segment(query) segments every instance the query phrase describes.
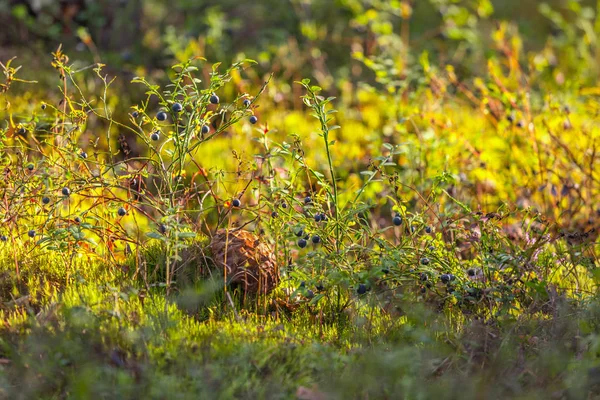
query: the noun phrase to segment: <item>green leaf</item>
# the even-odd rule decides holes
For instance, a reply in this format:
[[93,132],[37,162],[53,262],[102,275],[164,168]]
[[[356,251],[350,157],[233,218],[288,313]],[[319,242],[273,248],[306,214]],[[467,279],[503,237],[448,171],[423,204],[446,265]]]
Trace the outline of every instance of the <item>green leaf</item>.
[[155,239],[163,241],[167,241],[167,238],[164,236],[156,232],[147,232],[146,235],[147,236],[153,239]]
[[314,299],[313,297],[309,303],[310,305],[314,305],[318,303],[325,295],[323,294],[319,294],[314,297]]
[[196,233],[192,232],[177,232],[176,234],[177,238],[183,239],[186,238],[194,238],[197,236]]

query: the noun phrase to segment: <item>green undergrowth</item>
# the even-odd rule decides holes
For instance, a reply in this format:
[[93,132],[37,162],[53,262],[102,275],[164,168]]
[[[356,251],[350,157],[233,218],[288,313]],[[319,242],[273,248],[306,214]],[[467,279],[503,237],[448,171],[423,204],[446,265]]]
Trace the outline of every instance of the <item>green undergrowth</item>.
[[[142,281],[122,272],[113,271],[101,261],[73,264],[69,285],[60,285],[67,278],[63,263],[56,255],[21,265],[20,283],[14,274],[8,253],[4,251],[1,266],[6,288],[13,282],[13,291],[4,289],[0,346],[0,395],[4,398],[249,398],[302,398],[307,395],[328,398],[537,398],[553,395],[557,398],[579,398],[600,383],[596,366],[600,342],[600,305],[594,300],[575,302],[562,298],[550,314],[539,313],[481,321],[469,319],[421,304],[397,302],[397,314],[381,312],[374,298],[358,299],[334,322],[316,308],[304,304],[291,313],[242,309],[240,297],[232,293],[233,303],[228,303],[219,284],[209,280],[165,297],[164,287],[144,287]],[[13,296],[33,288],[27,302]],[[47,279],[46,285],[31,280]]]

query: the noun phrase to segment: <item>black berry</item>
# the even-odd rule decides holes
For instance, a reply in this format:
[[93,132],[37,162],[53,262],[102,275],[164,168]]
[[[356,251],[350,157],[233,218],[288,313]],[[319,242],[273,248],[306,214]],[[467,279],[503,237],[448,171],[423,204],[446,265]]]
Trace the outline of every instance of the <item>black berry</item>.
[[271,214],[272,219],[273,218],[277,218],[278,217],[278,213],[275,211],[274,210]]
[[427,265],[431,262],[430,261],[427,257],[423,257],[420,261],[421,264],[423,265]]
[[182,111],[183,109],[182,105],[179,103],[174,103],[172,106],[172,110],[174,113],[178,113]]
[[128,213],[127,212],[125,209],[126,208],[120,207],[117,212],[119,216],[123,217],[124,216]]
[[251,124],[256,124],[258,122],[258,118],[257,117],[253,115],[253,116],[250,117],[249,120]]
[[42,104],[41,107],[42,110],[45,110],[47,106],[46,104]]
[[420,280],[423,281],[427,281],[428,279],[428,278],[427,274],[423,272],[423,273],[420,274]]
[[472,277],[475,276],[476,272],[473,268],[471,268],[467,270],[467,272],[468,276]]
[[50,198],[48,197],[43,197],[42,199],[42,203],[45,204],[49,204],[50,202]]
[[425,231],[428,235],[429,234],[432,232],[432,228],[429,226],[428,225],[425,229]]
[[159,133],[157,132],[153,132],[151,136],[151,140],[156,141],[158,141],[160,137]]
[[81,221],[80,217],[75,217],[74,222],[79,224]]
[[312,238],[312,242],[315,244],[321,243],[320,242],[321,240],[319,236],[318,235],[314,235]]
[[139,114],[138,111],[133,111],[132,113],[132,117],[134,118],[138,118]]
[[31,238],[33,238],[37,235],[36,234],[35,230],[30,230],[28,232],[28,236]]
[[3,235],[1,235],[0,238],[1,241],[6,242],[7,240],[7,236]]
[[204,134],[208,134],[210,131],[210,127],[207,125],[203,125],[201,129],[201,133]]
[[309,204],[313,201],[312,200],[310,196],[306,196],[308,197],[305,197],[304,202],[305,204]]
[[88,156],[86,152],[82,151],[80,154],[80,157],[83,159],[87,159]]
[[367,292],[367,288],[365,284],[359,284],[359,287],[357,289],[357,293],[360,295],[362,295],[366,293]]
[[307,246],[307,242],[306,240],[302,238],[303,239],[299,239],[297,243],[300,248],[305,248]]
[[249,99],[245,99],[243,102],[243,104],[245,107],[249,107],[251,105],[251,101]]
[[70,196],[70,189],[66,187],[65,186],[62,190],[62,194],[65,196]]
[[238,199],[234,199],[232,202],[233,207],[240,207],[241,205],[241,201]]
[[302,229],[296,232],[296,236],[299,237],[303,236],[304,234],[303,230]]
[[400,226],[402,223],[402,218],[398,215],[393,218],[393,224],[396,226]]
[[161,111],[157,113],[156,117],[158,121],[165,121],[168,117],[167,113],[163,111]]
[[29,164],[27,167],[29,171],[33,171],[34,167],[34,166],[33,164]]
[[449,283],[450,281],[450,276],[447,274],[442,274],[440,277],[441,282],[445,284]]
[[320,222],[322,219],[322,215],[320,214],[316,214],[314,217],[314,218],[316,222]]
[[219,104],[220,100],[218,96],[214,94],[212,96],[211,94],[209,101],[211,102],[209,103],[215,104]]

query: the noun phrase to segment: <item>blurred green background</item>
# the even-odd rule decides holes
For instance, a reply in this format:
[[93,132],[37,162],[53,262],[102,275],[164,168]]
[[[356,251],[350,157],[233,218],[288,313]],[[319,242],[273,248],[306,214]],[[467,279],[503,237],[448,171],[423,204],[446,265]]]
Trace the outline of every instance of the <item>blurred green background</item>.
[[[243,56],[258,60],[263,71],[287,79],[311,76],[325,89],[339,90],[346,80],[363,81],[373,78],[372,71],[364,70],[353,55],[358,51],[370,56],[386,57],[391,54],[402,58],[397,66],[400,74],[418,60],[418,55],[427,50],[433,64],[453,64],[461,75],[479,74],[487,65],[483,61],[488,54],[490,34],[501,21],[507,21],[522,34],[524,51],[542,51],[547,45],[573,52],[579,46],[592,45],[599,27],[596,18],[597,0],[417,0],[264,0],[260,1],[208,0],[0,0],[0,57],[17,54],[21,57],[43,58],[61,42],[67,54],[76,55],[78,59],[100,60],[126,76],[142,66],[145,70],[161,69],[172,64],[174,59],[185,59],[195,54],[226,63]],[[581,65],[576,58],[556,54],[554,61],[557,65],[568,61],[571,72],[585,74],[588,78],[597,76],[597,65]]]

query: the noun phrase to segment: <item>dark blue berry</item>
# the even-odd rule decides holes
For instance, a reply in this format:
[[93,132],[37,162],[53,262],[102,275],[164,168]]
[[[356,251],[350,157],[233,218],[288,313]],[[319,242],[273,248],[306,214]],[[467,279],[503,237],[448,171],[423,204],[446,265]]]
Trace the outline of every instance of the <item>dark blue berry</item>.
[[305,248],[307,245],[307,240],[306,240],[302,238],[303,239],[299,239],[297,243],[300,248]]
[[309,204],[313,201],[312,200],[310,196],[306,196],[308,197],[305,197],[304,202],[305,204]]
[[245,99],[243,102],[243,104],[245,107],[249,107],[251,105],[251,101],[249,99]]
[[432,228],[429,226],[428,225],[425,229],[425,231],[428,235],[429,234],[432,232]]
[[29,164],[27,167],[29,171],[33,171],[34,167],[34,166],[33,164]]
[[160,224],[159,227],[159,232],[162,234],[166,234],[167,230],[167,229],[166,225],[162,224]]
[[8,240],[7,237],[8,236],[2,235],[1,234],[0,239],[1,241],[6,242]]
[[74,222],[79,224],[81,221],[80,217],[75,217]]
[[62,187],[62,194],[65,196],[70,196],[70,189],[68,187],[64,187],[63,189]]
[[314,217],[315,221],[317,222],[321,222],[322,218],[322,215],[320,214],[316,214]]
[[321,291],[324,290],[324,287],[322,283],[320,283],[316,285],[316,289],[317,291]]
[[156,117],[158,121],[163,121],[167,120],[168,116],[166,112],[162,111],[161,111],[157,113]]
[[365,284],[359,284],[357,291],[358,294],[361,295],[365,294],[367,292],[367,288]]
[[177,102],[172,105],[172,110],[174,113],[178,113],[182,111],[183,109],[182,105],[181,104]]
[[210,131],[210,127],[207,125],[203,125],[201,129],[201,133],[204,134],[208,134]]
[[304,234],[303,230],[302,229],[296,232],[296,236],[299,237],[303,236]]
[[218,96],[214,94],[212,96],[211,94],[209,101],[211,102],[209,103],[215,104],[219,104],[220,100]]
[[421,264],[424,265],[428,265],[430,261],[427,257],[423,257],[420,261]]
[[301,281],[300,286],[300,288],[304,288],[306,284],[305,281]]
[[151,136],[151,140],[156,141],[158,141],[160,137],[159,133],[157,132],[153,132]]
[[42,203],[45,204],[49,204],[50,202],[50,198],[48,197],[43,197],[42,199]]
[[321,240],[319,236],[318,235],[314,235],[312,238],[312,242],[315,244],[321,243],[320,242]]
[[314,297],[314,293],[311,289],[307,290],[306,295],[307,298],[312,299]]
[[450,282],[450,276],[447,274],[442,274],[440,277],[441,282],[445,284],[449,282]]
[[382,273],[387,274],[391,271],[387,268],[383,268],[382,271]]
[[[287,203],[283,202],[281,205],[282,208],[286,209],[287,207]],[[600,209],[598,210],[600,211]],[[600,212],[598,213],[600,214]]]
[[273,218],[277,218],[278,217],[278,213],[275,211],[274,210],[271,214],[272,219]]
[[80,157],[83,159],[87,159],[88,157],[87,153],[83,151],[80,153]]
[[240,207],[241,205],[241,201],[238,199],[234,199],[232,202],[233,207]]
[[33,238],[37,235],[36,234],[35,230],[30,230],[28,232],[28,236],[31,238]]
[[402,223],[402,218],[398,215],[393,218],[393,224],[396,226],[400,226]]
[[23,135],[27,132],[25,128],[23,127],[22,127],[18,130],[18,134]]
[[133,111],[132,113],[132,117],[134,118],[138,118],[139,114],[138,111]]
[[253,116],[250,117],[249,120],[251,124],[256,124],[258,122],[258,118],[257,117],[253,115]]
[[473,268],[471,268],[467,270],[467,271],[468,276],[472,276],[471,277],[475,276],[476,272]]
[[126,209],[122,207],[121,206],[118,210],[118,215],[122,217],[126,215],[127,213]]
[[46,104],[42,104],[41,107],[42,110],[45,110],[47,106]]
[[434,251],[435,249],[436,248],[432,245],[427,248],[431,251]]
[[420,274],[420,280],[422,281],[426,281],[428,280],[428,276],[427,274],[423,272],[423,273]]

